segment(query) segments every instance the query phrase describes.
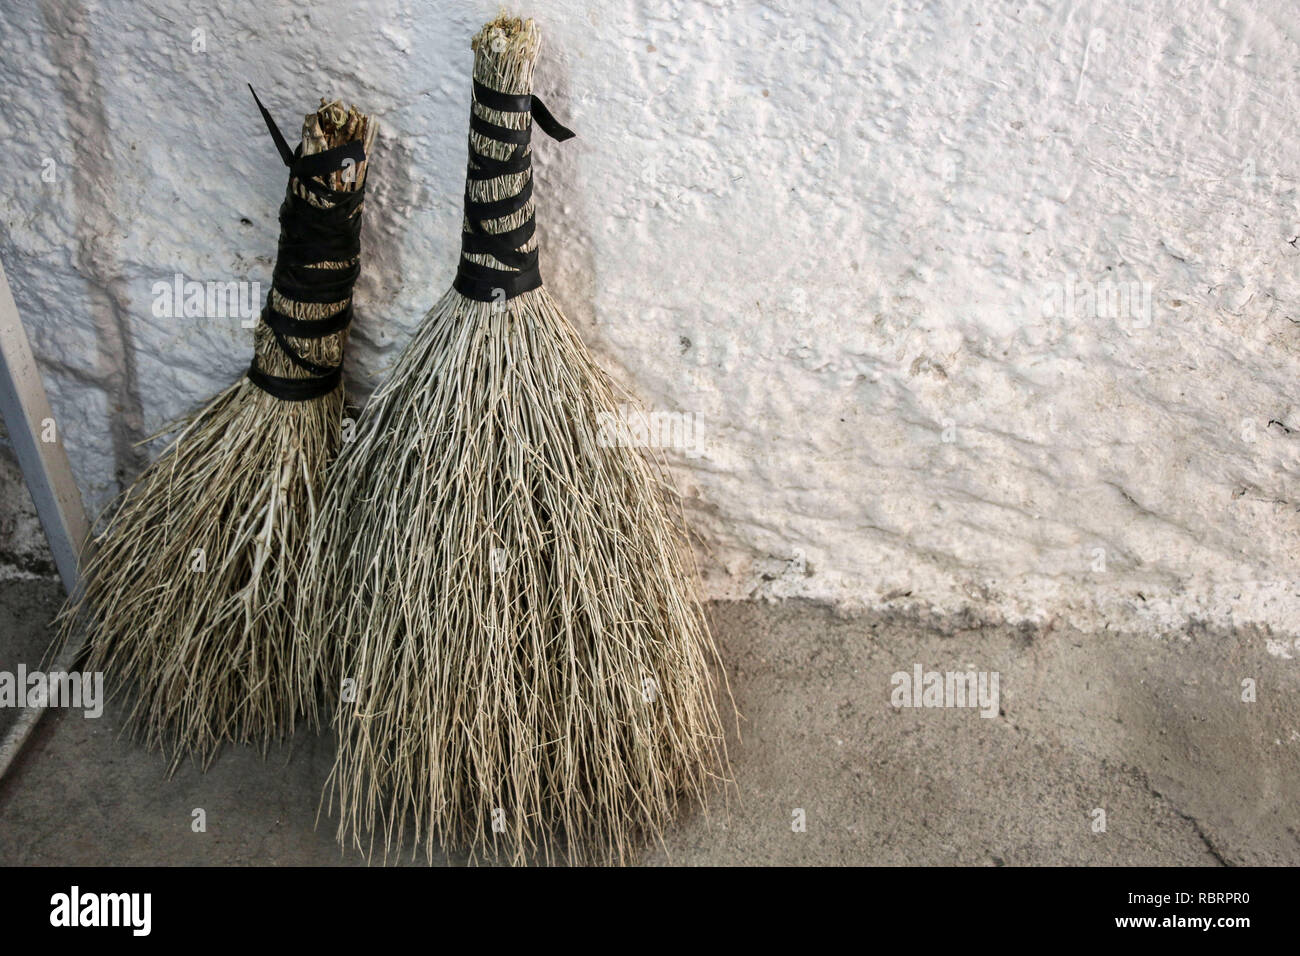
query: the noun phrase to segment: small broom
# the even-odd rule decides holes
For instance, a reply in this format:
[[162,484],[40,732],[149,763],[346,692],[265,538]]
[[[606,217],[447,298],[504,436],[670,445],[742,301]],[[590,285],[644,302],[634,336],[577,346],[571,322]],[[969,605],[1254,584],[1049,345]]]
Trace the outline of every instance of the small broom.
[[714,696],[717,655],[696,592],[697,580],[676,501],[657,464],[638,449],[602,441],[594,424],[618,408],[613,388],[542,284],[537,265],[530,141],[532,120],[558,140],[571,137],[530,93],[539,37],[533,22],[500,17],[474,37],[474,83],[462,253],[455,284],[435,305],[359,418],[356,439],[341,451],[312,541],[312,572],[301,602],[313,643],[340,640],[344,681],[332,791],[339,799],[339,838],[371,853],[379,831],[386,850],[401,846],[408,825],[431,859],[435,847],[521,862],[534,855],[626,862],[644,837],[660,835],[683,797],[699,800],[726,765]]
[[131,687],[135,693],[128,725],[151,746],[175,745],[173,769],[188,751],[206,767],[223,740],[262,743],[289,734],[300,716],[315,725],[321,686],[335,687],[327,648],[308,645],[294,623],[295,597],[301,585],[305,541],[328,468],[340,445],[345,399],[340,366],[352,312],[351,289],[359,268],[359,234],[368,154],[377,124],[355,109],[322,100],[322,107],[305,118],[302,145],[293,153],[259,100],[259,107],[291,175],[280,214],[281,236],[271,291],[254,336],[255,357],[247,375],[182,424],[171,443],[110,508],[106,525],[83,558],[82,588],[59,616],[63,642],[84,624],[91,670],[103,670],[116,688]]

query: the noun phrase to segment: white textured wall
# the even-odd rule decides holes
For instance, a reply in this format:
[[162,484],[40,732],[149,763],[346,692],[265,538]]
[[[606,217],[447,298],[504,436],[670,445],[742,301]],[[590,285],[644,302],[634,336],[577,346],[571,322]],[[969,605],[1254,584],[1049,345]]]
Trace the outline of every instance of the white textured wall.
[[[1064,616],[1084,626],[1157,625],[1206,616],[1297,629],[1300,287],[1297,190],[1300,34],[1293,2],[844,2],[547,2],[527,6],[546,34],[537,90],[580,138],[537,144],[544,275],[593,350],[653,408],[699,415],[704,454],[673,453],[713,595],[800,594],[853,604],[893,602],[970,619]],[[172,277],[269,281],[284,172],[242,84],[251,79],[287,130],[321,93],[346,97],[380,116],[350,372],[358,392],[367,392],[454,272],[465,149],[470,35],[495,4],[436,2],[6,2],[0,24],[1,256],[32,334],[88,505],[99,506],[140,464],[132,443],[239,375],[250,357],[250,334],[233,321],[157,319],[150,312],[152,283]],[[1058,295],[1066,284],[1126,282],[1150,294],[1115,316]],[[56,182],[41,181],[42,159],[55,160]],[[205,30],[206,52],[191,52],[194,29]]]

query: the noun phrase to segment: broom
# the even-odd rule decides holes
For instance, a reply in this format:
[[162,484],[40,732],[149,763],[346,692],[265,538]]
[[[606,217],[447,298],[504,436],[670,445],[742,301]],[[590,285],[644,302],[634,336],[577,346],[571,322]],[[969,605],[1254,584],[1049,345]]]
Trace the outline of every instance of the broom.
[[295,596],[301,586],[305,539],[320,498],[326,469],[340,446],[345,399],[341,378],[342,354],[352,313],[351,288],[359,268],[359,233],[368,153],[377,125],[355,108],[323,103],[304,120],[302,145],[293,153],[262,104],[257,103],[291,175],[280,214],[281,236],[271,290],[254,337],[255,357],[246,375],[170,432],[176,436],[109,509],[106,525],[83,557],[82,587],[60,614],[60,635],[66,644],[76,626],[85,625],[90,669],[104,671],[115,688],[135,690],[127,726],[151,746],[174,747],[173,770],[187,752],[206,767],[223,740],[262,743],[291,733],[299,716],[316,725],[319,692],[332,668],[325,648],[307,644],[294,622]]
[[538,272],[530,141],[532,120],[557,140],[571,137],[530,94],[539,36],[532,21],[499,17],[474,37],[474,79],[462,253],[454,286],[435,304],[358,420],[356,439],[340,452],[312,542],[312,571],[302,605],[315,644],[336,636],[343,656],[338,755],[329,786],[339,802],[339,838],[371,854],[381,832],[386,853],[409,835],[432,857],[435,847],[521,863],[534,854],[626,863],[642,839],[659,835],[685,797],[703,803],[707,783],[726,767],[714,692],[717,654],[696,594],[697,579],[675,499],[658,465],[637,448],[600,441],[594,424],[618,408],[614,390],[543,285]]

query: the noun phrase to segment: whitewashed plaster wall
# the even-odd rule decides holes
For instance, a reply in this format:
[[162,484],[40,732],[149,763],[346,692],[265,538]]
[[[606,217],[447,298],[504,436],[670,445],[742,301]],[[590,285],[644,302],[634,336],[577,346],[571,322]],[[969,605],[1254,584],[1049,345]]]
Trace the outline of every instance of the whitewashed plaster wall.
[[[1300,424],[1300,209],[1297,192],[1300,37],[1295,4],[1278,0],[816,2],[539,0],[515,11],[537,18],[546,37],[536,89],[579,138],[536,145],[544,275],[592,350],[653,409],[693,415],[702,446],[670,449],[711,596],[808,596],[851,606],[890,606],[952,622],[1066,620],[1087,627],[1176,628],[1207,619],[1272,627],[1279,655],[1296,654]],[[173,278],[270,282],[284,172],[244,86],[251,80],[287,130],[323,95],[347,98],[381,118],[364,235],[366,260],[348,369],[354,393],[364,398],[454,273],[465,154],[471,33],[497,10],[491,3],[4,0],[0,26],[0,254],[35,346],[87,506],[101,507],[145,459],[134,444],[244,371],[251,335],[234,320],[155,318],[153,284]]]

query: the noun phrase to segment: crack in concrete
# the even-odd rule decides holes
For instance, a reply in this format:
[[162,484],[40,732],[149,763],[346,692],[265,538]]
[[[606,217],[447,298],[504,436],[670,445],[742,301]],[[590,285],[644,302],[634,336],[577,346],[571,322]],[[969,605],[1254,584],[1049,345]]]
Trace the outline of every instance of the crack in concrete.
[[1125,764],[1121,769],[1135,777],[1142,785],[1144,789],[1162,802],[1178,817],[1191,824],[1195,832],[1211,855],[1221,866],[1230,867],[1234,865],[1215,844],[1199,821],[1192,815],[1181,810],[1164,794],[1153,785],[1143,768]]

